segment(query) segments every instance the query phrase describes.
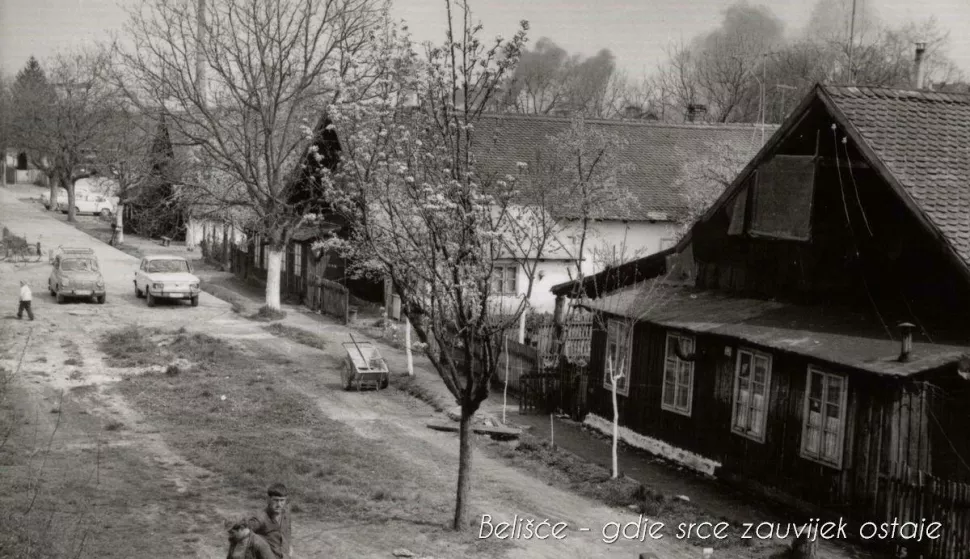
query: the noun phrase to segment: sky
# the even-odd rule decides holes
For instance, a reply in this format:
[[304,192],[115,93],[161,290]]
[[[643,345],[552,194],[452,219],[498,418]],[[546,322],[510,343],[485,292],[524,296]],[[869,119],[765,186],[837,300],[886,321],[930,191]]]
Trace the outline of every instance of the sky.
[[[472,0],[473,18],[483,23],[485,36],[512,37],[521,19],[529,20],[531,42],[548,37],[571,53],[590,55],[605,47],[613,52],[619,67],[635,78],[652,72],[664,58],[664,49],[672,43],[684,41],[718,26],[723,12],[735,0]],[[81,45],[121,32],[126,17],[123,6],[134,6],[142,0],[0,0],[0,71],[13,76],[33,53],[41,61],[59,51],[69,51]],[[950,56],[965,73],[970,75],[970,35],[964,31],[970,27],[970,0],[869,0],[870,8],[889,24],[935,17],[943,28],[950,30]],[[407,22],[415,40],[441,42],[444,37],[445,13],[443,0],[393,0],[392,14]],[[813,0],[749,0],[751,4],[765,5],[786,24],[786,30],[795,31],[806,23]]]

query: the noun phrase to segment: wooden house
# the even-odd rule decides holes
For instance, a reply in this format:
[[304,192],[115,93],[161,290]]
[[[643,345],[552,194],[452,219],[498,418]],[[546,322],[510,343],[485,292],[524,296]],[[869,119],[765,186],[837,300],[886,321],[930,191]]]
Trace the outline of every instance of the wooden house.
[[[620,423],[635,437],[693,464],[711,464],[715,475],[799,505],[839,514],[857,523],[924,519],[943,521],[945,536],[922,549],[928,557],[969,557],[970,540],[970,441],[963,431],[970,422],[970,197],[970,94],[817,85],[704,216],[674,248],[585,279],[586,306],[597,313],[591,351],[591,418],[613,418],[608,362],[626,370],[617,386]],[[577,285],[563,283],[552,290],[561,298]]]

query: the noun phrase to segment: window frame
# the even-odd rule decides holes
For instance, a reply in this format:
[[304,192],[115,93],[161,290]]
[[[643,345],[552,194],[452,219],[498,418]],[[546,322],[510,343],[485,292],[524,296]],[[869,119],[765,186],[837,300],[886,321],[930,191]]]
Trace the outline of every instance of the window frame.
[[[731,431],[738,435],[763,444],[766,437],[773,362],[771,354],[747,348],[741,347],[736,350],[734,380],[732,392],[731,423]],[[744,429],[738,422],[737,409],[740,397],[740,378],[742,353],[750,356],[752,367],[749,383],[754,383],[754,371],[756,359],[761,358],[767,361],[766,374],[764,382],[763,414],[760,434],[754,433],[751,429],[751,417],[750,412],[754,409],[752,405],[753,399],[749,399],[745,408],[747,420],[747,425]]]
[[[845,452],[845,433],[847,425],[848,411],[848,375],[830,372],[810,364],[807,368],[802,422],[801,439],[799,447],[799,453],[802,458],[830,467],[841,470],[843,465]],[[828,459],[824,453],[825,418],[830,404],[827,399],[828,384],[831,378],[838,378],[841,384],[841,392],[838,405],[840,411],[836,443],[837,455],[834,459]],[[818,452],[814,454],[807,449],[809,426],[809,419],[813,373],[820,375],[823,380],[823,385],[821,389],[821,402],[822,406],[819,412],[821,420],[818,428],[819,432]]]
[[[513,296],[518,294],[518,267],[514,264],[496,264],[493,268],[490,280],[492,290],[494,295],[507,296]],[[511,270],[512,289],[508,290],[506,285],[509,279],[507,274]],[[501,274],[501,279],[496,278],[497,274]],[[497,281],[499,285],[497,289],[494,288]]]
[[633,326],[621,320],[613,319],[608,319],[607,323],[603,369],[602,383],[604,388],[612,393],[613,387],[612,380],[609,374],[608,361],[611,355],[611,340],[615,339],[611,334],[615,328],[622,336],[622,342],[616,344],[618,354],[620,350],[625,350],[626,354],[625,369],[625,375],[622,382],[616,386],[616,394],[628,397],[629,393],[632,355],[631,347],[625,347],[630,338],[628,332]]
[[[695,369],[693,361],[684,361],[675,354],[671,355],[669,351],[671,338],[690,342],[691,351],[696,351],[696,337],[684,333],[668,331],[665,338],[665,348],[662,379],[661,404],[662,410],[688,417],[692,416],[692,410]],[[686,408],[682,408],[677,405],[677,389],[679,385],[677,375],[680,371],[679,366],[675,371],[675,376],[673,380],[674,391],[672,404],[666,403],[668,364],[672,357],[677,364],[684,363],[689,369],[689,374],[687,388],[687,403]]]
[[298,277],[302,276],[303,271],[302,252],[302,245],[296,242],[293,246],[293,275]]

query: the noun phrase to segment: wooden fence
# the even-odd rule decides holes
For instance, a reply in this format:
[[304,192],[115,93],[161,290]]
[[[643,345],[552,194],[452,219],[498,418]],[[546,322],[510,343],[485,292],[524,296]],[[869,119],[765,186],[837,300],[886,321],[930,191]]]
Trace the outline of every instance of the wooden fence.
[[[583,313],[573,312],[564,320],[563,331],[564,355],[572,361],[589,360],[590,350],[593,327],[592,313]],[[546,364],[550,363],[555,359],[554,346],[555,326],[551,315],[535,315],[529,327],[530,332],[529,337],[536,345],[541,363]]]
[[317,277],[313,277],[308,291],[306,304],[310,309],[319,311],[342,320],[346,323],[349,322],[349,290],[344,286],[338,283]]
[[[879,501],[876,505],[877,517],[882,517],[884,522],[912,522],[919,524],[922,518],[926,523],[941,522],[941,536],[935,539],[923,538],[922,542],[907,542],[902,538],[896,538],[900,544],[907,547],[909,557],[923,557],[927,559],[970,559],[970,484],[961,483],[940,479],[897,462],[891,462],[889,471],[880,475]],[[908,528],[903,535],[908,537],[912,530]]]
[[522,376],[538,372],[538,354],[535,348],[525,344],[521,344],[508,339],[507,350],[503,349],[499,356],[494,380],[502,386],[507,385],[508,390],[516,394],[520,394],[522,390]]

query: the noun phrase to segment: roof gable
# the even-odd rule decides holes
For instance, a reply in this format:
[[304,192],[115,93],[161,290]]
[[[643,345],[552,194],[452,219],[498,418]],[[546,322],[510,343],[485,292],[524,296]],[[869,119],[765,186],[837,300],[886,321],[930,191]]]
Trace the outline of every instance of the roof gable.
[[[631,169],[621,177],[621,188],[632,193],[636,204],[620,196],[612,207],[604,208],[602,219],[647,220],[667,221],[684,213],[686,203],[677,185],[686,163],[702,157],[721,144],[753,155],[763,143],[764,135],[760,125],[742,124],[673,124],[637,121],[586,119],[585,124],[589,127],[617,135],[625,143],[617,157],[623,162],[631,164]],[[537,151],[559,134],[568,130],[572,122],[570,118],[512,114],[483,115],[474,127],[478,137],[473,149],[485,172],[516,175],[518,162],[530,163],[535,160]],[[778,127],[770,124],[767,128],[771,133]]]
[[970,264],[970,95],[867,87],[821,86],[821,93],[848,128],[857,135],[856,142],[864,144],[881,164],[882,171],[915,202],[916,209],[935,227],[966,267]]

